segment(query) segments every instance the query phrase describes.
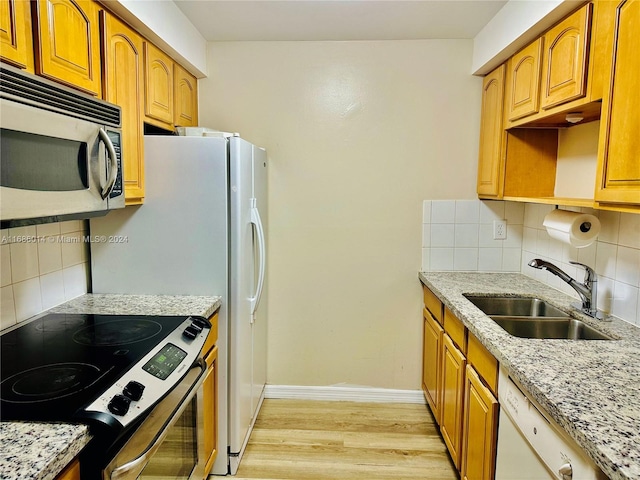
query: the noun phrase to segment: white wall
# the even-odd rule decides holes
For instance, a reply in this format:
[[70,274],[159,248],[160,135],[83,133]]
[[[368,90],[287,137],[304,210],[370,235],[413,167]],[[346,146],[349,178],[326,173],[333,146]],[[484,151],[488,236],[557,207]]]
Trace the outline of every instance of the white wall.
[[106,6],[118,15],[192,73],[199,79],[207,74],[206,50],[207,43],[204,38],[172,0],[157,1],[145,0],[103,0]]
[[296,385],[328,385],[342,383],[404,389],[420,389],[421,297],[417,273],[421,265],[421,218],[423,198],[475,198],[481,79],[469,75],[472,41],[435,41],[331,42],[237,42],[209,44],[209,78],[200,81],[200,116],[202,125],[238,132],[245,138],[267,148],[270,161],[269,184],[269,348],[268,383]]
[[509,0],[503,7],[474,38],[474,48],[471,72],[478,75],[485,75],[491,71],[533,40],[552,25],[585,3],[583,0]]
[[0,271],[1,275],[0,296],[0,328],[4,329],[66,301],[88,292],[89,265],[88,260],[88,244],[82,241],[82,237],[87,234],[86,221],[69,221],[65,222],[0,230],[1,243]]

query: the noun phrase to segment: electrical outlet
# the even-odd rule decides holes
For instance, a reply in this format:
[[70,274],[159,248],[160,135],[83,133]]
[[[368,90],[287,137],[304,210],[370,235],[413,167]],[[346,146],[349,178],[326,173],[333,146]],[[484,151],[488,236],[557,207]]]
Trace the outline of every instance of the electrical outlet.
[[493,225],[493,238],[497,240],[502,240],[506,239],[507,235],[507,224],[506,220],[494,220]]

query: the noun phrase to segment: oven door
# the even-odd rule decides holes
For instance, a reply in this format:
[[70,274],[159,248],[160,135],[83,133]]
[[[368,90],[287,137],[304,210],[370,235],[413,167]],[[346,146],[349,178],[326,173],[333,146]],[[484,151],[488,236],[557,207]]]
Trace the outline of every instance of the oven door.
[[[121,179],[119,168],[119,144],[120,134],[118,129],[108,129],[95,123],[8,100],[1,99],[2,117],[0,121],[1,154],[2,162],[0,193],[2,197],[0,209],[0,220],[5,221],[78,214],[108,210],[109,198],[115,199]],[[124,207],[124,198],[120,201]]]
[[203,362],[198,362],[187,374],[183,380],[156,406],[102,472],[102,480],[125,480],[158,478],[189,479],[193,477],[198,465],[198,429],[201,422],[199,418],[198,391],[205,379],[206,367]]

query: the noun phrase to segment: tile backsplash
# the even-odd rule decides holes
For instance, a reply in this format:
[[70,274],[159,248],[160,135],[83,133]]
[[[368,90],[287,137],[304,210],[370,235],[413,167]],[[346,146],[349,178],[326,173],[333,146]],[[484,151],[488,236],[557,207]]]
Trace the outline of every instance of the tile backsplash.
[[0,278],[0,305],[1,309],[0,328],[3,329],[29,318],[65,301],[87,293],[89,285],[89,257],[88,244],[82,240],[87,233],[88,226],[86,221],[77,220],[65,222],[0,230]]
[[[562,209],[587,212],[599,217],[602,228],[597,240],[591,246],[579,249],[562,243],[550,237],[542,224],[545,216],[555,206],[501,201],[459,200],[424,200],[423,205],[422,271],[455,271],[520,272],[577,298],[576,292],[557,277],[546,271],[533,269],[527,265],[532,258],[541,258],[551,262],[581,282],[584,278],[583,269],[568,262],[575,261],[591,266],[598,273],[598,308],[640,326],[640,215],[561,206]],[[505,240],[495,240],[493,234],[493,220],[507,220],[507,235]]]
[[[519,272],[521,268],[521,256],[523,236],[524,204],[512,202],[468,200],[424,200],[423,208],[422,271],[499,271]],[[493,221],[507,219],[507,234],[504,240],[495,240],[493,233]]]

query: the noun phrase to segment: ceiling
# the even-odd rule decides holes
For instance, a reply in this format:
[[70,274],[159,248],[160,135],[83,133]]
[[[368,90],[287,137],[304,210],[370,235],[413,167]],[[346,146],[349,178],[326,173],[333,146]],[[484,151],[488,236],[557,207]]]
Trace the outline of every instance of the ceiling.
[[313,0],[174,0],[176,4],[199,31],[207,41],[238,41],[393,40],[473,38],[507,1],[499,0],[323,0],[319,1]]

